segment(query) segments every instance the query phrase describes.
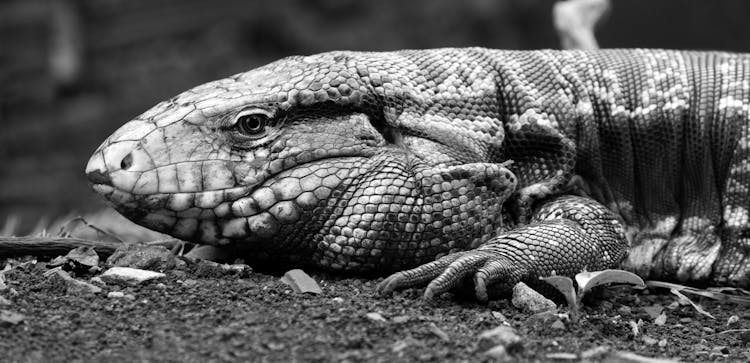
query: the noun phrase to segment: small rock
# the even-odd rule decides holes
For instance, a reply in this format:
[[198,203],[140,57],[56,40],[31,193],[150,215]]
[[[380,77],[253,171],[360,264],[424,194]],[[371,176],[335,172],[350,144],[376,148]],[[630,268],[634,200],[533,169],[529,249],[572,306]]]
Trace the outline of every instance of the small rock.
[[447,333],[446,333],[436,325],[434,323],[430,323],[428,326],[429,331],[445,342],[450,342],[450,339]]
[[135,296],[131,294],[127,294],[123,292],[119,291],[112,291],[107,294],[108,299],[109,298],[119,299],[121,298],[133,301],[134,299],[135,301]]
[[86,282],[78,280],[70,276],[67,272],[60,269],[53,269],[54,273],[50,274],[47,278],[54,283],[58,283],[64,285],[67,293],[78,294],[94,294],[102,292],[102,288]]
[[517,308],[528,313],[539,313],[539,312],[555,310],[557,306],[551,300],[546,298],[525,284],[521,282],[513,286],[512,304]]
[[649,316],[652,320],[654,320],[661,316],[664,308],[662,306],[658,305],[652,305],[654,306],[644,307],[643,309]]
[[502,325],[495,328],[482,332],[479,336],[478,348],[482,351],[486,351],[499,345],[504,347],[509,351],[515,352],[523,349],[522,338],[509,326]]
[[294,270],[287,271],[280,281],[288,285],[297,293],[304,293],[321,294],[322,291],[318,284],[308,275],[303,271],[299,269],[292,269]]
[[509,325],[508,319],[500,312],[496,311],[491,311],[491,315],[497,320],[504,324]]
[[11,301],[1,296],[0,297],[0,306],[6,306],[11,305]]
[[106,261],[106,265],[112,267],[127,267],[137,269],[159,271],[171,270],[175,267],[176,259],[173,253],[165,247],[153,245],[150,246],[138,244],[124,244],[115,251]]
[[0,272],[0,291],[3,291],[7,289],[7,284],[6,286],[5,280],[4,273]]
[[92,277],[89,281],[92,283],[94,283],[100,285],[106,285],[105,282],[98,276],[94,276],[96,277]]
[[388,321],[379,313],[375,312],[370,312],[365,315],[368,319],[372,321],[384,322]]
[[740,320],[739,316],[735,315],[733,315],[728,318],[726,325],[731,327],[732,326],[737,325],[740,321]]
[[0,310],[0,327],[8,327],[19,324],[25,320],[26,318],[24,315],[7,310]]
[[684,324],[692,322],[692,319],[688,317],[684,317],[680,319],[679,318],[680,323],[683,323]]
[[515,362],[516,360],[509,353],[506,347],[502,345],[498,345],[484,352],[484,356],[485,355],[493,359],[494,362]]
[[344,299],[341,297],[335,297],[330,300],[335,303],[340,304],[344,302]]
[[106,271],[99,277],[107,283],[111,283],[134,286],[152,280],[167,276],[163,273],[127,267],[112,267]]
[[641,339],[646,345],[650,346],[654,345],[658,343],[658,340],[653,338],[649,336],[643,335],[641,338]]
[[702,330],[708,334],[712,334],[715,333],[715,329],[714,329],[710,327],[702,327]]
[[68,252],[65,257],[70,261],[72,261],[82,266],[86,266],[88,268],[98,266],[99,262],[99,257],[93,247],[83,246],[74,249]]
[[163,283],[158,283],[154,286],[157,288],[160,289],[164,290],[162,289],[167,289],[167,286]]
[[663,311],[659,316],[654,319],[654,324],[658,326],[661,326],[665,324],[666,322],[667,317],[665,313]]
[[662,339],[658,342],[658,346],[662,348],[666,347],[668,343],[667,339],[665,338],[663,339]]
[[558,330],[564,330],[565,328],[565,324],[560,320],[556,320],[550,327],[551,329]]

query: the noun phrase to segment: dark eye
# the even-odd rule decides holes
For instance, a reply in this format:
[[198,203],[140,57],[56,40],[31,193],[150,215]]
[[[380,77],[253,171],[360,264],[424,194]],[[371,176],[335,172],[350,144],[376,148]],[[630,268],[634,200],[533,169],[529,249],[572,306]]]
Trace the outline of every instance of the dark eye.
[[238,116],[235,124],[238,130],[242,133],[246,135],[257,135],[262,133],[265,131],[265,127],[268,121],[268,116],[263,114],[255,113],[249,114],[242,114]]

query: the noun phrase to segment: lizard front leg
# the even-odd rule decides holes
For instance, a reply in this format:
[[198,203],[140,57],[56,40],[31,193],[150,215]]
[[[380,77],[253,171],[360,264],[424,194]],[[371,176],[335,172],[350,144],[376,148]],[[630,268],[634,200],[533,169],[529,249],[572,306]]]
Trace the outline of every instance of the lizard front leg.
[[451,254],[427,264],[391,275],[379,284],[378,291],[384,294],[403,288],[427,285],[424,295],[428,299],[436,295],[448,291],[472,275],[477,299],[485,302],[493,291],[511,286],[520,281],[533,281],[541,276],[560,275],[571,276],[583,270],[593,271],[617,266],[625,255],[628,245],[624,229],[613,213],[600,204],[590,199],[574,196],[561,196],[546,202],[533,215],[529,224],[499,235],[475,249]]

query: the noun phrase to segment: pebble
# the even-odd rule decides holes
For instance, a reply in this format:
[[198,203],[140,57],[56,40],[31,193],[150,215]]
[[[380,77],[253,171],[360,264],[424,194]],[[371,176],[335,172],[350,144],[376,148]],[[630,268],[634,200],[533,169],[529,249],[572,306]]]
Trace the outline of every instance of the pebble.
[[316,282],[307,274],[303,270],[297,269],[292,269],[294,270],[287,271],[284,275],[280,280],[282,282],[288,285],[297,293],[304,293],[321,294],[322,290]]
[[127,294],[123,292],[119,291],[112,291],[107,294],[108,299],[109,298],[117,298],[115,299],[123,298],[131,301],[135,300],[135,296],[131,294]]
[[663,311],[659,316],[654,319],[654,324],[658,326],[661,326],[665,324],[666,322],[667,317],[665,313]]
[[0,306],[6,306],[11,305],[11,301],[1,296],[0,297]]
[[80,268],[88,269],[98,267],[99,260],[99,256],[92,247],[82,246],[69,251],[65,256],[59,256],[48,263],[47,266],[52,267],[62,266],[67,264],[71,265],[73,269]]
[[117,249],[106,261],[106,265],[112,267],[128,267],[138,269],[160,271],[170,270],[174,268],[176,264],[176,257],[171,251],[164,247],[154,245],[150,246],[138,244],[125,244]]
[[709,327],[702,327],[702,330],[707,333],[710,334],[716,333],[715,332],[715,330],[713,328]]
[[67,272],[60,269],[53,269],[51,274],[47,275],[47,279],[51,281],[57,280],[66,287],[66,292],[74,294],[96,294],[102,292],[102,288],[99,287],[90,283],[78,280],[70,276]]
[[644,307],[643,310],[648,314],[650,318],[655,320],[656,319],[660,316],[661,316],[664,308],[662,306],[658,305],[654,305],[652,306]]
[[556,320],[550,327],[551,329],[558,330],[563,330],[566,328],[564,323],[560,320]]
[[511,302],[514,306],[522,311],[533,314],[545,311],[556,310],[556,304],[534,290],[524,283],[520,282],[513,287],[513,294]]
[[19,324],[25,320],[26,318],[24,315],[14,312],[7,310],[0,310],[0,327],[8,327]]
[[737,315],[733,315],[728,318],[726,325],[731,327],[732,326],[739,324],[740,320],[740,319]]
[[497,346],[502,346],[509,351],[519,351],[523,349],[523,339],[517,334],[513,328],[503,325],[497,327],[480,333],[478,346],[479,350],[486,351]]
[[388,321],[379,313],[375,312],[370,312],[365,315],[368,319],[372,321],[384,322]]
[[166,277],[165,273],[161,273],[147,270],[125,267],[112,267],[106,271],[99,277],[107,283],[113,283],[117,284],[130,285],[132,286],[144,283],[152,280]]
[[504,324],[509,325],[509,322],[507,318],[501,312],[495,311],[491,311],[491,314],[493,318],[499,321]]

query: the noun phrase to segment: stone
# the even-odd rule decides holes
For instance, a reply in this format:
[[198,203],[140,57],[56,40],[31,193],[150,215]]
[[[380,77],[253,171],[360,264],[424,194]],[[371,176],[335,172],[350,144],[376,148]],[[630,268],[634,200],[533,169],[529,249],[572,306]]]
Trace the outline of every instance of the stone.
[[550,327],[551,329],[558,330],[565,330],[565,324],[560,320],[556,320]]
[[507,351],[512,352],[520,351],[523,349],[522,338],[517,334],[513,328],[501,324],[500,326],[480,333],[478,345],[479,350],[486,351],[499,345],[504,347]]
[[52,282],[65,286],[66,293],[75,294],[96,294],[102,292],[102,288],[87,282],[81,281],[72,277],[67,272],[60,269],[53,269],[51,274],[47,275],[47,279]]
[[119,291],[112,291],[107,294],[108,299],[109,298],[120,299],[124,299],[131,300],[131,301],[135,300],[135,296],[131,294],[127,294],[123,292]]
[[729,327],[739,324],[740,320],[739,316],[735,315],[733,315],[728,318],[726,325]]
[[152,246],[136,244],[124,244],[115,251],[106,261],[106,265],[110,267],[128,267],[138,269],[157,271],[164,271],[173,269],[176,264],[176,258],[172,252],[163,246],[152,245]]
[[303,271],[299,269],[292,269],[294,270],[287,271],[280,281],[288,285],[297,293],[304,293],[321,294],[322,290],[316,282],[308,275]]
[[0,296],[0,306],[6,306],[11,305],[11,301],[7,299],[4,297]]
[[140,284],[153,280],[166,277],[164,273],[126,267],[112,267],[103,273],[100,277],[104,282],[124,285],[130,285],[132,286]]
[[22,322],[27,318],[24,315],[14,312],[7,310],[0,310],[0,327],[8,327],[20,324]]
[[545,311],[549,311],[556,310],[556,304],[531,288],[527,285],[521,282],[520,282],[513,287],[512,305],[524,312],[533,314]]
[[382,314],[375,312],[370,312],[365,315],[369,320],[374,321],[382,322],[386,322],[386,320],[382,315]]

